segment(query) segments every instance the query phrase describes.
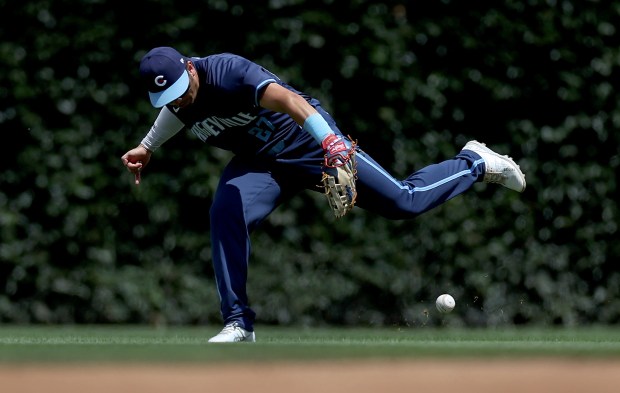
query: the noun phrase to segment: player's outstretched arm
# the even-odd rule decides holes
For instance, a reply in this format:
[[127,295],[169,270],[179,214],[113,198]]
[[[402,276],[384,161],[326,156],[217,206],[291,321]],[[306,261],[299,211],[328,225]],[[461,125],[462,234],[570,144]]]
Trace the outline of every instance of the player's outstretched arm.
[[350,147],[340,135],[335,135],[333,131],[322,116],[301,96],[275,83],[271,83],[265,88],[259,104],[264,108],[279,112],[286,113],[294,119],[296,123],[301,126],[313,136],[325,151],[325,165],[331,167],[338,167],[346,164],[349,158]]

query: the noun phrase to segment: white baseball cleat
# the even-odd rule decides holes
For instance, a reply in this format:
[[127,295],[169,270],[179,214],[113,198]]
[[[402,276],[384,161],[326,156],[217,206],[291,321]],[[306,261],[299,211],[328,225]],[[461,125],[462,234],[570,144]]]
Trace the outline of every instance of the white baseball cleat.
[[225,326],[220,333],[208,340],[208,342],[213,343],[222,343],[245,342],[255,342],[255,335],[254,331],[248,331],[243,328],[239,326],[237,322],[233,322]]
[[474,140],[467,143],[462,150],[468,150],[479,154],[485,163],[485,173],[483,181],[486,183],[497,183],[515,191],[522,192],[525,190],[526,186],[525,176],[518,165],[508,155],[501,155],[488,148],[485,144]]

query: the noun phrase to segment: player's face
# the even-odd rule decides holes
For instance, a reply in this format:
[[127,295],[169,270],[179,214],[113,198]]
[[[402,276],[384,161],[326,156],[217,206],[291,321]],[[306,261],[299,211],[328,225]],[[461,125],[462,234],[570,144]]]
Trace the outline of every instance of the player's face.
[[187,89],[184,94],[175,100],[171,102],[172,105],[181,108],[183,108],[193,103],[197,95],[198,85],[199,85],[198,78],[196,70],[191,62],[188,62],[188,68],[186,72],[188,72],[190,81]]

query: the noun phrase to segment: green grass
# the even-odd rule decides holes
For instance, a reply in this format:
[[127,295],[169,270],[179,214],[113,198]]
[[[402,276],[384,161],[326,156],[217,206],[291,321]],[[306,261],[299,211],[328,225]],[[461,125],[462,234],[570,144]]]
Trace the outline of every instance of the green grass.
[[409,359],[435,357],[569,357],[620,358],[620,329],[608,328],[554,329],[479,329],[475,330],[438,328],[388,328],[366,329],[332,328],[292,328],[257,326],[257,342],[253,344],[208,344],[207,340],[220,329],[213,328],[158,328],[134,326],[0,326],[0,363],[119,362],[192,362],[265,361],[359,359]]

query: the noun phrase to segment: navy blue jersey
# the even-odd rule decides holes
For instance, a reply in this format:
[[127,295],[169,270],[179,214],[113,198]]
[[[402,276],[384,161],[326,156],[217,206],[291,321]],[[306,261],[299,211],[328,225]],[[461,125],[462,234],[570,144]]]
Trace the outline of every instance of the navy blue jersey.
[[275,112],[260,107],[259,102],[264,89],[271,83],[276,83],[301,95],[314,107],[320,105],[317,100],[292,88],[263,67],[238,55],[223,53],[200,58],[191,58],[198,73],[200,85],[196,99],[193,104],[181,109],[168,104],[168,109],[174,114],[199,138],[206,143],[235,153],[239,155],[270,156],[274,157],[286,150],[294,148],[296,138],[300,137],[301,127],[287,114]]

